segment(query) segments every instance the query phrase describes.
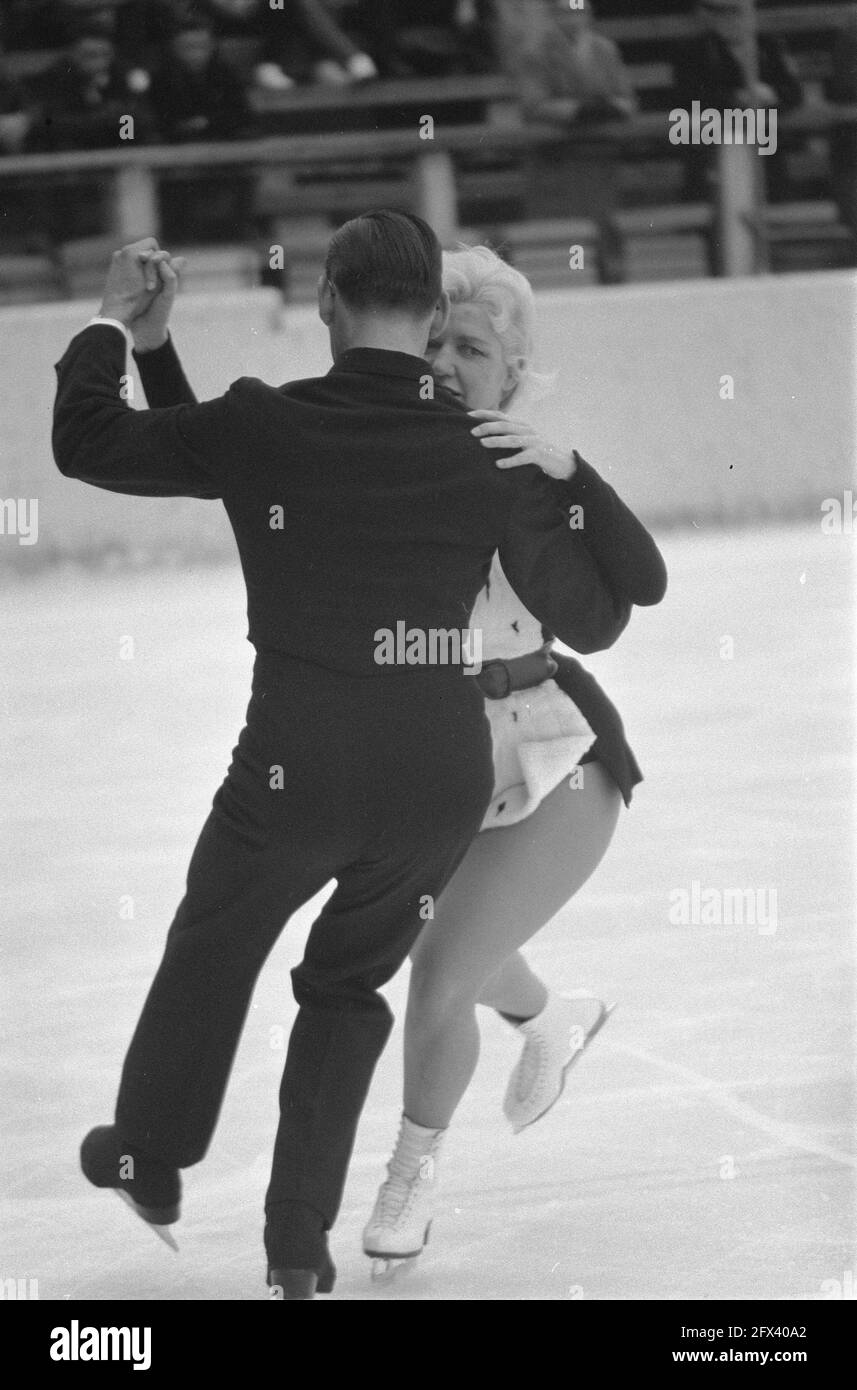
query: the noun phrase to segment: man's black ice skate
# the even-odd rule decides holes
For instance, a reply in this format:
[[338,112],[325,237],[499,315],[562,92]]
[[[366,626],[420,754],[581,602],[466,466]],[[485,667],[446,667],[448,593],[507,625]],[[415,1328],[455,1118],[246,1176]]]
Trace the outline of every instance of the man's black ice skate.
[[336,1270],[328,1253],[324,1264],[320,1271],[313,1269],[298,1269],[272,1268],[268,1272],[269,1298],[278,1301],[305,1301],[314,1299],[316,1293],[327,1294],[333,1291],[336,1275]]
[[333,1291],[337,1273],[328,1249],[328,1229],[323,1215],[316,1209],[302,1202],[287,1200],[272,1205],[266,1212],[265,1243],[268,1256],[268,1272],[269,1298],[278,1301],[306,1301],[314,1298],[317,1293],[327,1294]]
[[80,1160],[83,1173],[94,1186],[113,1190],[172,1250],[179,1251],[174,1238],[166,1228],[178,1221],[180,1214],[180,1179],[178,1170],[123,1144],[114,1126],[101,1126],[89,1131],[81,1146]]

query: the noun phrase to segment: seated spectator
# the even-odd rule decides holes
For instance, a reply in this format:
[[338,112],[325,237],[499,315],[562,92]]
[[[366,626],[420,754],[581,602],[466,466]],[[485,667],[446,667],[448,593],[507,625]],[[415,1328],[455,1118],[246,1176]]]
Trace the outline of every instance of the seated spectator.
[[585,138],[589,121],[620,120],[632,116],[638,107],[632,84],[616,44],[594,30],[591,4],[583,10],[571,10],[559,0],[510,0],[499,10],[499,46],[502,66],[518,89],[526,118],[557,127],[557,139],[536,149],[529,160],[527,182],[527,212],[538,219],[562,216],[592,218],[604,226],[619,200],[619,148]]
[[253,133],[253,122],[242,79],[219,55],[210,20],[201,13],[186,12],[177,16],[173,21],[164,59],[152,78],[151,101],[157,126],[163,138],[170,143],[204,140],[222,140],[246,137]]
[[[12,197],[7,186],[3,191],[0,221],[0,247],[5,253],[30,254],[45,254],[51,251],[49,232],[50,200],[42,184],[27,182],[16,188]],[[22,152],[36,114],[26,92],[10,73],[0,32],[0,157]]]
[[8,72],[5,54],[0,44],[0,153],[12,154],[22,150],[33,118],[33,114],[22,87]]
[[[702,106],[722,110],[738,107],[764,107],[787,111],[801,105],[803,93],[798,71],[782,40],[773,36],[759,34],[757,42],[758,76],[754,82],[750,76],[750,47],[754,40],[749,13],[742,0],[698,0],[694,8],[698,32],[677,51],[675,63],[676,106],[691,111],[693,101],[699,101]],[[689,146],[686,158],[686,195],[690,200],[708,199],[717,158],[711,146]],[[764,161],[770,192],[782,190],[784,182],[783,164],[779,152]]]
[[[857,237],[857,124],[837,126],[831,133],[830,155],[833,192],[844,221]],[[857,104],[857,6],[853,6],[849,11],[843,27],[837,35],[833,56],[833,70],[828,89],[830,101],[845,104]]]
[[[65,54],[34,84],[35,113],[26,141],[29,149],[60,151],[106,149],[118,149],[130,133],[138,144],[151,138],[151,121],[143,99],[129,87],[127,73],[117,58],[114,46],[98,24],[92,25],[81,23]],[[102,175],[95,179],[76,174],[73,185],[48,183],[43,189],[43,207],[38,217],[51,242],[105,233],[107,225],[110,179]]]
[[359,0],[354,7],[355,21],[359,23],[369,42],[373,54],[383,74],[390,77],[425,76],[443,76],[491,70],[493,63],[491,27],[493,7],[488,0],[434,0],[429,7],[421,0]]
[[150,74],[144,58],[145,52],[139,25],[133,7],[124,4],[106,3],[102,0],[61,0],[56,9],[55,21],[64,39],[70,41],[83,23],[92,32],[100,32],[112,42],[129,91],[142,96],[150,86]]
[[141,23],[143,0],[21,0],[14,0],[6,6],[8,38],[7,47],[21,49],[50,49],[67,48],[84,27],[93,33],[99,33],[113,44],[118,63],[124,73],[130,90],[139,94],[145,91],[148,81],[145,60],[145,44],[141,41],[145,26]]
[[630,77],[615,43],[594,30],[592,4],[581,10],[570,10],[564,0],[539,0],[538,4],[525,4],[518,18],[526,23],[526,30],[517,34],[518,62],[513,51],[508,54],[507,64],[512,72],[517,67],[517,80],[524,112],[530,119],[568,124],[582,118],[628,117],[636,111],[637,103]]
[[83,23],[63,56],[51,66],[37,85],[38,115],[31,133],[31,145],[43,149],[89,149],[115,147],[120,139],[120,120],[129,115],[134,116],[134,138],[139,141],[147,138],[150,132],[148,113],[129,79],[128,71],[118,61],[113,43],[99,24]]
[[[181,11],[174,16],[165,58],[153,75],[151,94],[154,116],[163,139],[171,143],[235,140],[253,135],[254,124],[241,78],[220,56],[209,18],[199,12]],[[203,167],[177,171],[161,180],[161,211],[165,239],[183,242],[233,240],[251,235],[254,175],[222,168],[209,170]]]
[[268,26],[268,16],[271,11],[267,0],[199,0],[195,7],[206,15],[211,23],[214,36],[218,43],[222,40],[241,40],[249,44],[254,51],[252,66],[254,79],[259,85],[281,90],[287,90],[295,85],[294,78],[275,62],[271,63],[264,54],[265,32]]
[[266,0],[152,0],[148,7],[149,26],[166,41],[176,22],[192,14],[201,15],[209,22],[216,41],[237,39],[246,41],[255,51],[251,74],[257,85],[270,90],[288,90],[298,82],[332,82],[343,85],[377,76],[377,70],[369,57],[339,24],[324,0],[278,0],[274,7]]
[[2,13],[3,43],[8,51],[56,48],[67,42],[67,35],[57,32],[56,18],[57,0],[50,6],[47,0],[3,0]]
[[748,76],[748,46],[754,41],[744,0],[698,0],[694,8],[698,32],[679,49],[675,61],[676,87],[680,105],[688,107],[693,100],[717,110],[737,106],[769,106],[788,111],[802,103],[802,89],[797,69],[781,38],[762,34],[757,38],[758,78],[754,85]]
[[262,62],[256,70],[256,78],[260,85],[275,89],[284,85],[283,77],[331,85],[345,85],[377,78],[378,70],[365,48],[363,27],[357,5],[341,0],[281,0],[275,9],[269,5],[263,19],[263,39]]

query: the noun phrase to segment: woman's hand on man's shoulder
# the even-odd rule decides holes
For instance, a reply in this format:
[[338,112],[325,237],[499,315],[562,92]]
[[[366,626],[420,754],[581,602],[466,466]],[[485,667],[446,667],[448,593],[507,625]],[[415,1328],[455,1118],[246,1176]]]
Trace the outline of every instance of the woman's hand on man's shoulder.
[[563,449],[549,442],[529,423],[516,419],[501,411],[491,410],[475,410],[467,413],[478,422],[471,432],[487,449],[513,449],[518,451],[509,457],[497,461],[497,468],[506,469],[533,464],[549,477],[562,481],[569,481],[574,475],[577,465],[574,452]]

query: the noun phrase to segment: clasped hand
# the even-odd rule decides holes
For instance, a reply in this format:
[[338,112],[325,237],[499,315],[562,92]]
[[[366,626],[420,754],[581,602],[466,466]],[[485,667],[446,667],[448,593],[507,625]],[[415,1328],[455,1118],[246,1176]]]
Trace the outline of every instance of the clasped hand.
[[161,249],[155,237],[147,237],[121,248],[113,254],[99,311],[100,316],[116,319],[130,329],[136,349],[147,352],[161,346],[167,340],[167,327],[179,282],[179,274],[185,263],[183,258],[173,258],[170,253]]

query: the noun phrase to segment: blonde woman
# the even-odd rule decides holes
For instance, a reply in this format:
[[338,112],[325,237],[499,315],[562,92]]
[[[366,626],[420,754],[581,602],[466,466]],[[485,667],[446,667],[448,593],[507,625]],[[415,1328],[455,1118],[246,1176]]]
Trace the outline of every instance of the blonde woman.
[[[505,1093],[504,1112],[516,1132],[543,1116],[560,1096],[566,1071],[605,1022],[609,1010],[597,997],[556,995],[531,969],[519,950],[575,895],[597,867],[612,840],[621,807],[642,778],[616,710],[592,677],[575,660],[549,652],[552,638],[518,600],[495,557],[490,578],[473,611],[471,629],[482,634],[483,689],[494,745],[495,790],[481,830],[428,921],[413,952],[404,1044],[404,1102],[399,1137],[362,1242],[379,1276],[421,1253],[436,1203],[439,1153],[455,1110],[473,1074],[480,1048],[476,1004],[494,1008],[518,1030],[523,1047]],[[444,284],[453,304],[444,336],[430,343],[427,354],[437,385],[452,393],[474,416],[474,431],[487,449],[516,449],[498,468],[534,465],[554,479],[563,505],[583,509],[573,514],[610,590],[633,604],[657,604],[666,590],[666,569],[652,538],[606,483],[569,445],[554,446],[520,417],[520,404],[532,387],[534,300],[528,281],[486,247],[474,247],[444,255]]]

